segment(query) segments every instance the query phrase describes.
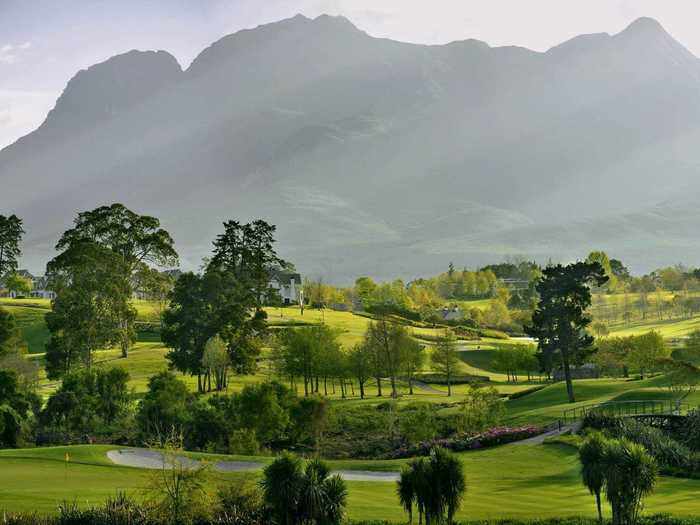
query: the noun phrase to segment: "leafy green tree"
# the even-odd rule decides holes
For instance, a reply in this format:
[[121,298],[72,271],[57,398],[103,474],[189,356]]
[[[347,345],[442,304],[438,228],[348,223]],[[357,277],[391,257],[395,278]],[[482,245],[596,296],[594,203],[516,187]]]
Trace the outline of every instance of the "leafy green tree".
[[206,343],[202,359],[202,366],[206,371],[206,375],[208,379],[208,390],[211,390],[211,376],[215,376],[215,387],[218,392],[227,386],[227,373],[230,362],[226,346],[221,337],[215,336]]
[[165,440],[174,432],[179,435],[191,419],[189,408],[191,397],[186,384],[171,372],[165,371],[151,377],[148,382],[148,388],[140,404],[137,416],[137,421],[144,436],[153,437],[160,442]]
[[340,359],[339,351],[338,332],[326,325],[316,325],[284,330],[278,337],[276,341],[279,371],[291,377],[302,377],[304,382],[304,392],[305,396],[318,391],[320,377],[330,372],[331,358]]
[[[134,293],[134,284],[138,282],[136,275],[143,265],[151,264],[159,266],[175,265],[178,259],[173,240],[167,231],[161,228],[159,220],[154,217],[138,215],[121,204],[116,203],[109,206],[103,206],[90,211],[80,213],[74,221],[74,227],[64,233],[57,244],[56,249],[63,252],[52,261],[54,267],[66,267],[70,262],[63,259],[71,259],[73,253],[86,244],[93,244],[111,252],[115,257],[121,259],[114,270],[122,271],[121,280],[126,284],[125,295],[128,302]],[[117,323],[124,334],[120,342],[123,357],[127,357],[129,348],[133,341],[133,323],[135,319],[125,311],[123,317],[117,317]]]
[[497,390],[493,387],[482,387],[472,384],[465,398],[464,404],[462,409],[460,425],[464,431],[474,433],[480,432],[499,425],[505,412],[505,405]]
[[591,317],[585,312],[591,303],[590,284],[601,286],[609,280],[599,262],[578,262],[566,266],[558,265],[546,267],[543,271],[543,275],[536,288],[540,298],[537,308],[532,317],[532,323],[524,328],[526,333],[538,340],[538,347],[542,355],[542,361],[551,371],[551,366],[556,357],[560,360],[564,374],[569,402],[574,403],[575,399],[571,374],[571,365],[580,363],[592,350],[593,337],[586,332],[586,328],[591,322]]
[[425,347],[421,344],[414,340],[409,338],[406,342],[404,353],[403,364],[404,371],[409,387],[409,394],[413,396],[413,386],[415,374],[423,367],[426,361],[426,356]]
[[0,307],[0,358],[9,354],[14,353],[20,344],[21,336],[19,328],[13,315],[7,310]]
[[220,324],[214,312],[218,303],[222,284],[220,274],[214,272],[198,275],[190,272],[180,276],[172,292],[170,305],[163,314],[163,327],[161,333],[161,339],[170,350],[165,356],[174,368],[184,373],[198,376],[198,392],[205,392],[206,378],[202,376],[206,371],[203,362],[205,348],[208,342],[217,335]]
[[21,254],[21,249],[20,245],[24,231],[22,227],[22,220],[15,215],[5,216],[0,214],[0,278],[9,273],[13,272],[17,269],[18,259]]
[[41,414],[41,423],[46,427],[71,434],[88,434],[105,428],[123,419],[129,413],[130,403],[128,387],[129,374],[121,368],[114,367],[109,369],[95,368],[72,371],[64,377],[60,387],[50,395],[46,405]]
[[373,353],[371,348],[363,342],[361,342],[353,347],[350,352],[348,358],[348,366],[353,377],[358,381],[361,399],[365,399],[365,383],[372,377],[373,369]]
[[593,358],[593,362],[604,372],[612,375],[621,372],[624,377],[628,377],[629,373],[629,358],[633,345],[633,337],[609,337],[597,342],[597,350]]
[[581,465],[581,475],[583,483],[587,487],[591,494],[595,496],[599,521],[603,521],[601,505],[601,494],[604,487],[606,474],[605,469],[605,455],[607,442],[605,437],[600,432],[594,432],[586,439],[579,449],[579,458]]
[[292,393],[284,386],[278,383],[272,382],[246,386],[240,393],[232,399],[237,426],[241,428],[246,428],[254,431],[261,444],[269,445],[284,438],[290,423],[290,408],[292,401]]
[[670,350],[666,345],[661,335],[655,331],[650,331],[646,333],[632,338],[632,344],[628,359],[630,367],[639,371],[641,378],[644,378],[645,372],[652,372],[658,369],[660,360],[670,356]]
[[281,267],[287,267],[287,263],[278,256],[274,248],[276,227],[262,220],[257,220],[251,223],[242,224],[237,221],[228,221],[224,223],[224,233],[218,235],[214,243],[214,253],[210,262],[209,268],[221,269],[233,275],[244,293],[239,300],[249,300],[256,309],[260,311],[271,292],[270,285],[270,278],[272,270]]
[[[390,322],[385,315],[381,315],[378,320],[369,324],[365,335],[365,344],[369,345],[375,357],[376,368],[375,372],[379,390],[382,371],[389,376],[393,398],[398,397],[397,380],[398,376],[405,364],[407,352],[412,346],[412,341],[406,327],[397,323]],[[381,389],[378,394],[381,395]]]
[[446,378],[449,397],[452,393],[451,382],[458,365],[459,360],[458,355],[457,342],[454,335],[451,331],[447,330],[439,339],[433,349],[431,356],[431,362],[434,369]]
[[261,341],[267,334],[267,315],[262,307],[274,291],[270,286],[271,272],[278,268],[288,268],[289,264],[277,255],[274,245],[275,226],[260,220],[247,224],[231,221],[224,222],[224,232],[218,236],[214,242],[214,252],[206,270],[206,274],[217,273],[222,282],[221,294],[214,312],[218,322],[218,333],[227,343],[233,369],[238,373],[253,373],[257,365],[257,358],[261,350]]
[[133,323],[137,313],[130,303],[130,285],[123,258],[100,245],[87,241],[72,246],[50,262],[47,267],[56,296],[52,303],[52,311],[46,314],[46,321],[50,336],[46,349],[46,363],[47,375],[52,379],[59,378],[74,367],[80,365],[91,366],[94,352],[99,349],[124,344],[124,339],[134,340]]
[[371,299],[372,295],[377,288],[377,284],[369,277],[361,277],[355,280],[354,294],[359,300],[364,310],[367,310],[371,305]]
[[32,290],[33,284],[29,278],[22,275],[18,273],[10,273],[5,280],[5,286],[10,292],[14,292],[19,295],[25,295],[29,294]]
[[599,263],[603,269],[605,275],[609,279],[603,284],[606,284],[609,291],[614,292],[618,289],[618,280],[616,275],[613,271],[608,255],[603,251],[593,251],[588,256],[586,260],[587,263]]
[[0,448],[14,448],[22,444],[22,434],[41,405],[41,399],[34,393],[23,387],[17,375],[13,370],[5,369],[0,369]]

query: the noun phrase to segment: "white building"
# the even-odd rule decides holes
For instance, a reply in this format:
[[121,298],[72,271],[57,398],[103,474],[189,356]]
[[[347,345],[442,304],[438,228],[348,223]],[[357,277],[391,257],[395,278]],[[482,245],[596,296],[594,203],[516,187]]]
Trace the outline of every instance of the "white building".
[[299,302],[300,293],[302,289],[302,281],[299,273],[287,272],[277,270],[272,272],[272,276],[270,280],[269,286],[279,294],[283,304],[295,304]]
[[[23,269],[17,271],[17,274],[32,281],[32,289],[28,295],[29,297],[47,299],[51,300],[55,298],[55,292],[49,289],[48,284],[48,279],[44,276],[34,276],[28,271]],[[21,295],[14,291],[5,291],[8,297],[15,298]],[[4,281],[0,281],[0,291],[3,291],[5,287]]]

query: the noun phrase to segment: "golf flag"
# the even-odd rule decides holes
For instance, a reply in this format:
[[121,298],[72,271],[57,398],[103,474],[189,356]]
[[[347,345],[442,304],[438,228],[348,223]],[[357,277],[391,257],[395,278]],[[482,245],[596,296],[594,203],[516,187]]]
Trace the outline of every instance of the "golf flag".
[[70,457],[68,452],[66,452],[65,455],[65,462],[68,463],[70,461]]

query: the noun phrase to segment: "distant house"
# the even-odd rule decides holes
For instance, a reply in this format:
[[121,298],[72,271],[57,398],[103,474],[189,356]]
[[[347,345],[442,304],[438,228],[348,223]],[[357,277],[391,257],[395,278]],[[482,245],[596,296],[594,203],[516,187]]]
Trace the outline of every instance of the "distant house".
[[439,319],[443,321],[458,321],[464,319],[464,313],[461,308],[455,307],[449,308],[445,307],[437,311]]
[[[49,289],[48,278],[44,276],[35,276],[25,269],[17,270],[17,274],[28,279],[32,282],[32,290],[28,293],[29,297],[47,299],[51,300],[55,298],[56,293]],[[6,285],[4,279],[0,281],[0,290],[2,290],[7,297],[15,298],[22,295],[14,291],[10,291],[6,290]]]
[[299,273],[287,272],[280,270],[274,270],[270,278],[269,287],[274,290],[280,297],[283,304],[295,304],[299,302],[300,293],[302,289],[302,281]]
[[56,297],[56,293],[50,289],[48,277],[44,276],[40,277],[34,277],[32,280],[33,284],[33,288],[30,293],[30,297],[35,298],[40,298],[45,299],[52,300]]

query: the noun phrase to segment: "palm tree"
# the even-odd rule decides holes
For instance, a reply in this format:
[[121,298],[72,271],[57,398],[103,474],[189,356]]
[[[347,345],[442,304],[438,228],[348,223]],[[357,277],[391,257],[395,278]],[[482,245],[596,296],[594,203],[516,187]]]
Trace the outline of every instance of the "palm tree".
[[606,496],[612,507],[614,525],[634,525],[637,521],[641,507],[642,498],[653,491],[658,473],[656,461],[643,446],[632,442],[626,439],[610,440],[605,448],[604,463]]
[[466,487],[466,482],[461,461],[453,454],[447,450],[442,448],[436,448],[431,458],[432,467],[435,474],[439,481],[438,485],[441,490],[441,496],[443,508],[447,513],[447,521],[448,525],[453,525],[454,516],[461,504]]
[[419,511],[419,524],[423,522],[421,517],[425,516],[425,524],[429,525],[443,522],[447,512],[447,523],[452,525],[455,513],[460,507],[466,486],[462,464],[452,453],[444,449],[437,447],[431,450],[430,458],[417,458],[410,462],[402,473],[397,485],[397,493],[402,506],[412,520],[412,510],[414,501]]
[[416,498],[416,488],[414,482],[414,475],[415,473],[411,466],[406,466],[401,470],[400,478],[397,482],[397,493],[401,505],[408,515],[409,519],[409,524],[413,524],[413,508]]
[[347,498],[347,489],[344,481],[337,475],[332,475],[327,465],[319,459],[311,460],[304,465],[300,459],[290,454],[283,454],[265,468],[261,483],[266,504],[271,510],[279,525],[297,525],[301,524],[318,525],[339,525],[344,517]]
[[299,522],[298,509],[301,485],[303,481],[302,464],[299,458],[291,454],[284,453],[264,469],[261,484],[266,504],[271,510],[280,525],[295,525]]
[[318,525],[340,525],[345,515],[345,509],[347,502],[347,496],[348,494],[346,485],[343,479],[338,475],[333,475],[326,479],[324,483],[324,489],[326,500],[322,515],[317,521]]
[[605,483],[605,453],[607,441],[603,435],[598,432],[594,432],[588,437],[579,450],[579,457],[581,464],[581,474],[583,483],[587,487],[591,494],[595,495],[599,521],[603,521],[601,506],[601,492]]

